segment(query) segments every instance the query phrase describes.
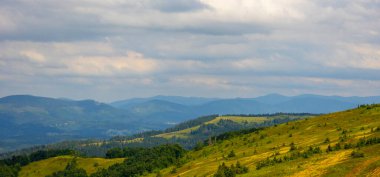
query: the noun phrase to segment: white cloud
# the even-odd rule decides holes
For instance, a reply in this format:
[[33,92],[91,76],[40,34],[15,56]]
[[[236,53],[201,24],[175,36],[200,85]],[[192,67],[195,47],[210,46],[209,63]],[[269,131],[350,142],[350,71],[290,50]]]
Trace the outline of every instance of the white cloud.
[[343,43],[338,46],[336,50],[335,56],[326,62],[327,65],[330,66],[338,68],[352,68],[369,69],[380,70],[380,46],[378,45],[362,43],[362,44],[358,43],[354,44],[348,43]]
[[10,32],[15,29],[16,29],[16,24],[10,19],[8,14],[3,11],[2,10],[0,7],[0,35],[3,34],[9,33]]
[[306,17],[301,7],[309,2],[306,1],[298,0],[283,1],[265,0],[258,0],[254,1],[250,0],[226,0],[221,3],[217,0],[203,0],[201,1],[210,6],[213,10],[214,16],[216,20],[225,20],[247,22],[261,22],[266,23],[275,21],[276,22],[280,22],[298,20],[302,20]]
[[31,50],[27,50],[25,51],[21,51],[20,53],[21,55],[26,57],[31,61],[40,63],[45,61],[45,56],[42,54],[36,51]]
[[103,57],[97,56],[88,56],[71,59],[63,62],[67,67],[68,71],[77,74],[81,75],[98,76],[98,75],[102,76],[122,74],[146,74],[157,70],[157,62],[151,59],[144,58],[141,54],[134,52],[128,52],[126,56],[107,57],[101,56]]

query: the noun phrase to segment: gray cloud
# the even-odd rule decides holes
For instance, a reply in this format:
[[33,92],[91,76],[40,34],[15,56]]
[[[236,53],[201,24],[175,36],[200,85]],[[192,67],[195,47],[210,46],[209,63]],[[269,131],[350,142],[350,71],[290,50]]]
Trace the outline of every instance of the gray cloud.
[[343,0],[330,2],[294,0],[274,2],[270,1],[226,0],[222,3],[218,0],[164,1],[159,0],[125,1],[116,0],[104,1],[59,1],[37,0],[33,1],[9,0],[2,0],[0,10],[0,96],[22,93],[61,97],[86,98],[94,98],[106,101],[137,96],[149,96],[157,94],[168,94],[194,96],[218,96],[222,97],[253,96],[276,92],[286,94],[312,93],[346,95],[379,95],[380,69],[380,3],[376,1],[353,1]]
[[166,12],[183,12],[200,10],[209,8],[209,7],[198,0],[154,0],[150,2],[152,3],[152,5],[157,8],[161,11]]

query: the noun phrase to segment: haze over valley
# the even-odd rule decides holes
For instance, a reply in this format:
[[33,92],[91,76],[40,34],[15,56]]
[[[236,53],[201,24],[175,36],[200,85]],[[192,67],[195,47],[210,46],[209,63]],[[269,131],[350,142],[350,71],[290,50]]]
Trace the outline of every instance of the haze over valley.
[[0,177],[193,177],[316,176],[380,176],[380,36],[380,0],[350,0],[328,1],[305,0],[133,0],[0,0]]

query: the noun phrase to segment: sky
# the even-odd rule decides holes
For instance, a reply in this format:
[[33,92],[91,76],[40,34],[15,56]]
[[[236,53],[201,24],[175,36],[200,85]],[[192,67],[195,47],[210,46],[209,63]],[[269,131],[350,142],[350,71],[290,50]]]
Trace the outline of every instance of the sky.
[[380,95],[380,0],[374,0],[237,0],[64,0],[0,0],[0,97],[15,94],[28,94],[52,97],[62,97],[76,99],[94,99],[106,102],[135,97],[145,97],[157,95],[171,95],[228,98],[233,97],[253,97],[273,93],[288,95],[311,94],[354,96]]

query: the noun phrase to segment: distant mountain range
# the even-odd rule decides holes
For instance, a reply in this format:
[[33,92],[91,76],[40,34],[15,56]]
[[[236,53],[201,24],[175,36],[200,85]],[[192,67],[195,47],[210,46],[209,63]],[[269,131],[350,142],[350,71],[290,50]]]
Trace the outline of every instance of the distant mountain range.
[[126,110],[136,115],[145,117],[145,120],[154,121],[168,121],[179,122],[203,115],[220,114],[262,114],[282,112],[289,113],[326,113],[339,111],[353,108],[361,104],[380,103],[380,96],[364,97],[349,97],[331,96],[311,95],[311,94],[295,96],[285,96],[277,94],[272,94],[255,98],[239,98],[227,99],[209,98],[189,97],[167,96],[159,96],[147,98],[137,98],[109,103],[114,107]]
[[158,126],[150,126],[148,123],[143,125],[137,121],[136,117],[132,116],[128,111],[115,108],[107,104],[101,103],[91,100],[74,101],[65,99],[57,99],[24,95],[17,95],[4,97],[0,99],[0,152],[16,148],[28,147],[37,144],[43,144],[65,140],[91,138],[105,138],[121,134],[131,134],[140,131],[161,128]]
[[16,95],[0,98],[0,152],[26,147],[33,145],[50,143],[65,140],[95,138],[105,138],[117,135],[128,135],[148,130],[157,129],[164,129],[174,124],[205,115],[218,114],[261,114],[282,112],[291,113],[326,113],[339,111],[353,108],[361,104],[380,103],[380,96],[366,97],[350,97],[328,96],[312,95],[286,96],[274,94],[264,96],[255,98],[240,98],[228,99],[172,96],[158,96],[147,98],[137,98],[119,101],[107,104],[91,100],[83,100],[79,101],[67,99],[59,99],[26,95]]

